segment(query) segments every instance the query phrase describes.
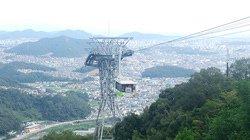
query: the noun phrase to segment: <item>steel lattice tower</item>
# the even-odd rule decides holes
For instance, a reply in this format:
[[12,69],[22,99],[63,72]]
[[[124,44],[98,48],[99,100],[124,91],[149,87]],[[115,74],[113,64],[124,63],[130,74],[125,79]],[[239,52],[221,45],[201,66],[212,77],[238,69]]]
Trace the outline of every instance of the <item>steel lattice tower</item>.
[[115,81],[118,76],[120,69],[120,62],[124,57],[131,56],[134,52],[126,47],[126,44],[133,38],[125,37],[96,37],[94,38],[89,38],[92,40],[92,44],[94,44],[94,49],[90,53],[86,60],[85,65],[90,66],[96,67],[99,69],[100,87],[100,99],[97,117],[96,122],[96,128],[94,133],[93,140],[102,140],[103,136],[103,130],[105,124],[108,120],[113,127],[120,116],[118,106],[115,100],[116,97],[115,92],[115,85],[116,81]]

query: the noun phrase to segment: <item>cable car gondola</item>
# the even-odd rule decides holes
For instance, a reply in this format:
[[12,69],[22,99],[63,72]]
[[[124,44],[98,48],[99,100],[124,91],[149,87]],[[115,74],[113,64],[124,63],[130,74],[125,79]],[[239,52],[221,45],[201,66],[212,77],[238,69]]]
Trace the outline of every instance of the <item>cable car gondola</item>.
[[136,82],[134,82],[134,81],[122,78],[121,78],[117,80],[116,81],[116,86],[115,84],[116,91],[116,95],[119,96],[133,97],[136,96]]

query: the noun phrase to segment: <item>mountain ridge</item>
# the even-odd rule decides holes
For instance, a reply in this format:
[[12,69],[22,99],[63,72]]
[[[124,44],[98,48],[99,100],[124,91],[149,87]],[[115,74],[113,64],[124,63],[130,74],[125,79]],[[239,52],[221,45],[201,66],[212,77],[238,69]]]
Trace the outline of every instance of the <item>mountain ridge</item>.
[[47,55],[49,54],[54,57],[79,57],[85,54],[87,54],[87,49],[91,47],[88,43],[88,40],[84,39],[77,39],[65,36],[58,36],[60,37],[50,38],[43,38],[35,42],[27,42],[19,45],[15,47],[5,51],[5,52],[9,53],[13,53],[21,55],[31,55],[36,56]]
[[34,38],[38,39],[45,38],[51,38],[59,36],[68,36],[72,38],[81,39],[86,39],[92,36],[90,33],[80,30],[70,30],[70,29],[58,31],[49,32],[41,31],[36,31],[32,29],[25,29],[27,30],[15,31],[0,31],[0,39],[12,39],[29,38]]
[[119,36],[122,37],[132,37],[137,40],[169,40],[177,38],[179,36],[173,35],[165,35],[152,33],[148,33],[134,32],[127,32],[129,33],[125,33]]
[[[81,39],[87,39],[93,36],[103,36],[101,37],[105,36],[100,34],[95,35],[91,33],[87,32],[83,30],[76,30],[68,29],[56,31],[50,31],[52,32],[46,31],[38,31],[31,29],[24,29],[26,30],[8,31],[0,30],[0,39],[12,39],[31,38],[39,39],[44,38],[52,38],[60,36],[67,36],[72,38]],[[144,33],[135,31],[133,32],[124,33],[120,35],[117,36],[121,37],[125,37],[130,36],[135,38],[133,39],[144,40],[166,40],[173,39],[178,37],[180,36],[172,34],[166,35],[155,33]]]

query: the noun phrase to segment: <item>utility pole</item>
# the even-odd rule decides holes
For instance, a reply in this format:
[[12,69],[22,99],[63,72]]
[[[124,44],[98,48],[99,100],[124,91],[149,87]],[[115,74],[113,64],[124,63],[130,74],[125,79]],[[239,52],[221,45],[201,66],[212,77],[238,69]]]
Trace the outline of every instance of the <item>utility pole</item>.
[[229,77],[229,49],[226,45],[227,53],[226,58],[227,56],[226,61],[226,76]]

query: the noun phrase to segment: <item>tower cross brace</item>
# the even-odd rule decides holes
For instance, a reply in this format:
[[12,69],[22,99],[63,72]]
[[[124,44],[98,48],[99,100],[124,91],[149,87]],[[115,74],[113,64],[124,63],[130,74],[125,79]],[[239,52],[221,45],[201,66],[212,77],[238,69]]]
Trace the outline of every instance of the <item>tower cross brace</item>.
[[125,57],[131,56],[134,52],[126,47],[126,44],[133,38],[127,37],[97,37],[93,38],[90,38],[95,47],[93,49],[90,53],[85,62],[85,66],[90,66],[97,67],[99,70],[100,89],[99,104],[98,112],[96,120],[96,126],[93,138],[93,140],[103,140],[103,130],[105,125],[109,123],[113,127],[118,120],[120,116],[117,102],[115,100],[116,97],[115,92],[115,88],[116,80],[119,74],[120,68],[120,61]]

